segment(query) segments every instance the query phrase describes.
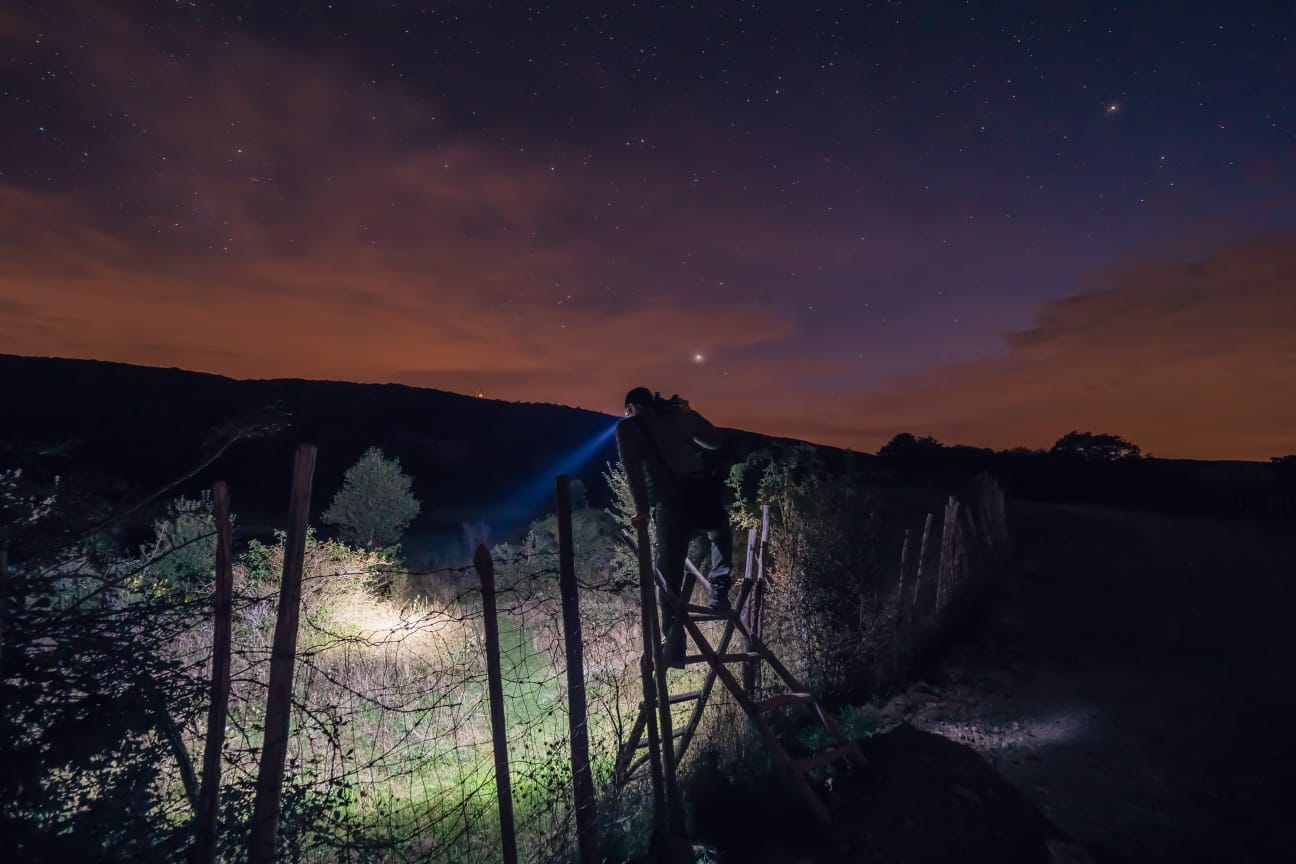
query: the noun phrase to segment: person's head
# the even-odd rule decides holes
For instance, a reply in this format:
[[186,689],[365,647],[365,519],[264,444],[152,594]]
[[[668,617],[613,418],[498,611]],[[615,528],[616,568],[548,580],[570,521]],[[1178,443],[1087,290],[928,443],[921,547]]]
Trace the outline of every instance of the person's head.
[[636,387],[627,393],[625,399],[625,416],[630,417],[634,416],[646,408],[650,407],[654,401],[654,394],[645,387]]

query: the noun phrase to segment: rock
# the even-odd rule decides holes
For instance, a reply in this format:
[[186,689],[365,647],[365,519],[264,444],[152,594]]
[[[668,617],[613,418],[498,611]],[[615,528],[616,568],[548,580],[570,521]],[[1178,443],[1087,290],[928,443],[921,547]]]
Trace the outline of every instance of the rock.
[[1084,848],[1076,844],[1056,839],[1050,839],[1045,842],[1049,864],[1095,864],[1094,860]]

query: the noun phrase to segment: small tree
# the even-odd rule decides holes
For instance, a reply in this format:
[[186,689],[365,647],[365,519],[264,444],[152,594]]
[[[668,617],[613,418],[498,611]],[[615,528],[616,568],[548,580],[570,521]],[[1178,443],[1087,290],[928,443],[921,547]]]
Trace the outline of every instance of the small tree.
[[353,466],[345,472],[343,485],[322,518],[325,522],[339,526],[342,538],[347,542],[356,543],[368,550],[395,545],[404,530],[421,509],[419,503],[411,492],[411,478],[401,472],[399,460],[386,458],[378,447],[370,447]]

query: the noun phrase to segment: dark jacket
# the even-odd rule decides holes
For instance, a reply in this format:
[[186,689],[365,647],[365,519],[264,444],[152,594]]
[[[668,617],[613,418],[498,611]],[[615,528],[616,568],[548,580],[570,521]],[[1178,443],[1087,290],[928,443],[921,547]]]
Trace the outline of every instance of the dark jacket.
[[616,429],[616,440],[621,460],[626,469],[630,487],[638,512],[647,513],[654,502],[670,507],[679,506],[683,485],[686,479],[705,477],[706,468],[701,450],[717,450],[722,442],[721,432],[702,416],[689,408],[645,407],[638,415],[620,421]]

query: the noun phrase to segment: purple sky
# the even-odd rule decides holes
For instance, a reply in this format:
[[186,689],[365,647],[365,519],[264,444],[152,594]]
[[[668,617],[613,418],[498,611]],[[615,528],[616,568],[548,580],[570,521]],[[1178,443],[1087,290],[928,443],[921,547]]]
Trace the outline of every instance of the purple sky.
[[1262,458],[1296,450],[1296,50],[1292,4],[1196,4],[1190,17],[1171,4],[1130,4],[1100,13],[1022,4],[881,3],[802,9],[791,4],[669,4],[605,15],[579,3],[531,12],[516,4],[335,3],[308,13],[284,4],[24,3],[0,13],[0,102],[7,132],[0,144],[0,351],[171,365],[244,377],[292,376],[406,383],[614,411],[631,385],[684,394],[715,422],[871,451],[900,430],[993,447],[1044,446],[1073,428],[1120,433],[1161,456]]

